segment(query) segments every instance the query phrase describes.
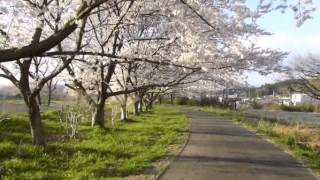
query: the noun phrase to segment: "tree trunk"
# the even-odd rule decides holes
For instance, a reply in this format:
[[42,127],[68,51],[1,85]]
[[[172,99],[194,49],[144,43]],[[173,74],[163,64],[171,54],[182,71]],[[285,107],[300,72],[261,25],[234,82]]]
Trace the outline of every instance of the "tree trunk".
[[121,120],[127,120],[128,116],[127,105],[128,95],[126,94],[124,94],[124,99],[121,105]]
[[105,106],[105,99],[102,99],[95,107],[93,111],[92,118],[93,118],[92,121],[92,126],[97,125],[101,128],[104,128],[105,127],[104,123],[105,125],[105,110],[104,112]]
[[170,94],[170,100],[171,104],[173,104],[174,98],[173,94]]
[[122,105],[121,108],[121,120],[127,120],[128,116],[127,111],[127,106],[126,105]]
[[152,101],[148,101],[150,102],[145,102],[145,107],[146,111],[148,111],[152,109],[153,105]]
[[138,102],[138,107],[139,113],[143,112],[143,103],[141,98]]
[[37,95],[38,104],[41,105],[42,103],[42,101],[40,93]]
[[48,92],[48,97],[47,104],[49,107],[51,103],[52,93],[53,89],[52,88],[52,84],[53,80],[51,79],[47,84]]
[[148,104],[149,109],[152,109],[153,107],[153,101],[151,100]]
[[49,88],[48,93],[48,98],[47,105],[50,106],[51,104],[52,92]]
[[28,109],[30,121],[31,131],[33,143],[35,145],[45,145],[45,136],[43,126],[41,121],[41,117],[40,110],[39,106],[35,97],[30,97],[29,100]]
[[160,96],[159,95],[158,100],[159,104],[162,104],[162,97]]
[[134,115],[139,115],[140,114],[139,109],[139,101],[135,101],[134,104]]

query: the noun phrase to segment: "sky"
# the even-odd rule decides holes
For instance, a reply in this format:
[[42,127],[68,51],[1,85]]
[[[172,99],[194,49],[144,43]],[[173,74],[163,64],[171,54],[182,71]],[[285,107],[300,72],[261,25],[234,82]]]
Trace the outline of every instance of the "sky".
[[[311,54],[319,54],[320,45],[319,47],[320,39],[320,9],[313,13],[313,18],[306,21],[301,27],[297,27],[293,14],[290,10],[287,10],[286,13],[282,13],[279,11],[275,11],[268,14],[261,18],[258,23],[261,27],[269,32],[273,33],[273,35],[267,37],[263,37],[259,38],[258,43],[261,47],[270,48],[278,48],[289,53],[288,57],[284,61],[285,64],[293,64],[295,57],[300,56]],[[278,74],[272,74],[268,76],[262,76],[257,73],[253,73],[248,75],[248,84],[255,86],[259,86],[266,83],[270,83],[284,79]],[[320,4],[316,4],[316,8],[320,8]],[[249,4],[254,2],[250,0]],[[255,6],[252,3],[251,6]]]

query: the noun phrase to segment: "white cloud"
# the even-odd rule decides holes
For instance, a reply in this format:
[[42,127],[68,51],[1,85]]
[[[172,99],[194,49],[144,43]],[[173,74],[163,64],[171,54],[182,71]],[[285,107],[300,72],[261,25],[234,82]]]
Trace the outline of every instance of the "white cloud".
[[[263,48],[279,49],[283,51],[287,51],[289,54],[287,58],[283,63],[286,64],[291,64],[296,56],[311,54],[319,54],[320,46],[318,45],[320,41],[320,34],[312,35],[294,36],[287,33],[282,32],[278,32],[273,34],[275,35],[261,37],[257,39],[257,45]],[[272,83],[278,81],[284,80],[286,78],[283,75],[276,73],[269,74],[268,76],[263,76],[257,73],[250,72],[252,73],[247,74],[248,78],[248,83],[254,86],[259,86],[266,83]]]
[[311,53],[315,53],[319,52],[320,48],[318,44],[319,44],[320,40],[320,34],[314,35],[294,36],[292,36],[286,33],[282,32],[277,32],[270,36],[265,36],[258,38],[257,42],[259,46],[266,48],[278,48],[284,51],[288,51],[293,55],[301,55]]
[[256,72],[249,72],[249,73],[245,75],[247,75],[247,82],[251,85],[257,87],[258,87],[264,84],[271,84],[278,81],[282,81],[286,79],[286,78],[283,74],[277,73],[273,73],[265,76],[260,74]]

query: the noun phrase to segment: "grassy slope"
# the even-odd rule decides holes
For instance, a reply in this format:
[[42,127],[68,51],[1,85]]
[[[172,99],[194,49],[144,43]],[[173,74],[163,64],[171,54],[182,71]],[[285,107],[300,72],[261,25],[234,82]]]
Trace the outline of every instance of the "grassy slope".
[[296,157],[304,161],[314,170],[320,175],[320,151],[319,146],[313,146],[312,141],[316,140],[319,145],[319,138],[315,139],[315,136],[319,136],[319,128],[309,127],[304,127],[294,126],[279,124],[265,120],[255,121],[251,121],[246,118],[240,113],[236,113],[232,111],[227,110],[208,107],[200,108],[200,110],[212,113],[229,118],[236,121],[246,128],[250,130],[259,134],[265,135],[271,139],[273,143],[280,145],[284,150],[288,151]]
[[31,139],[29,130],[28,122],[24,114],[12,116],[11,119],[0,123],[0,179],[97,179],[116,178],[138,173],[151,166],[151,162],[156,160],[163,156],[167,153],[168,146],[177,142],[185,133],[187,126],[187,120],[186,116],[169,109],[161,106],[156,108],[155,110],[134,118],[132,122],[118,123],[117,128],[101,130],[91,128],[88,123],[84,123],[81,127],[82,140],[63,140],[64,131],[54,113],[48,113],[44,115],[44,121],[50,141],[46,147],[35,147],[31,145]]

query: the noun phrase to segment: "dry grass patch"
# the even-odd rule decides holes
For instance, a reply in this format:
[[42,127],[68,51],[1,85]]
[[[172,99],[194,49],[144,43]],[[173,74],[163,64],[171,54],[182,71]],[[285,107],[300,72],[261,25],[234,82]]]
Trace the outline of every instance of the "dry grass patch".
[[276,133],[280,134],[294,137],[297,141],[297,143],[299,143],[302,145],[309,146],[312,148],[320,150],[320,127],[314,127],[302,125],[297,125],[293,126],[283,125],[277,124],[273,129]]

